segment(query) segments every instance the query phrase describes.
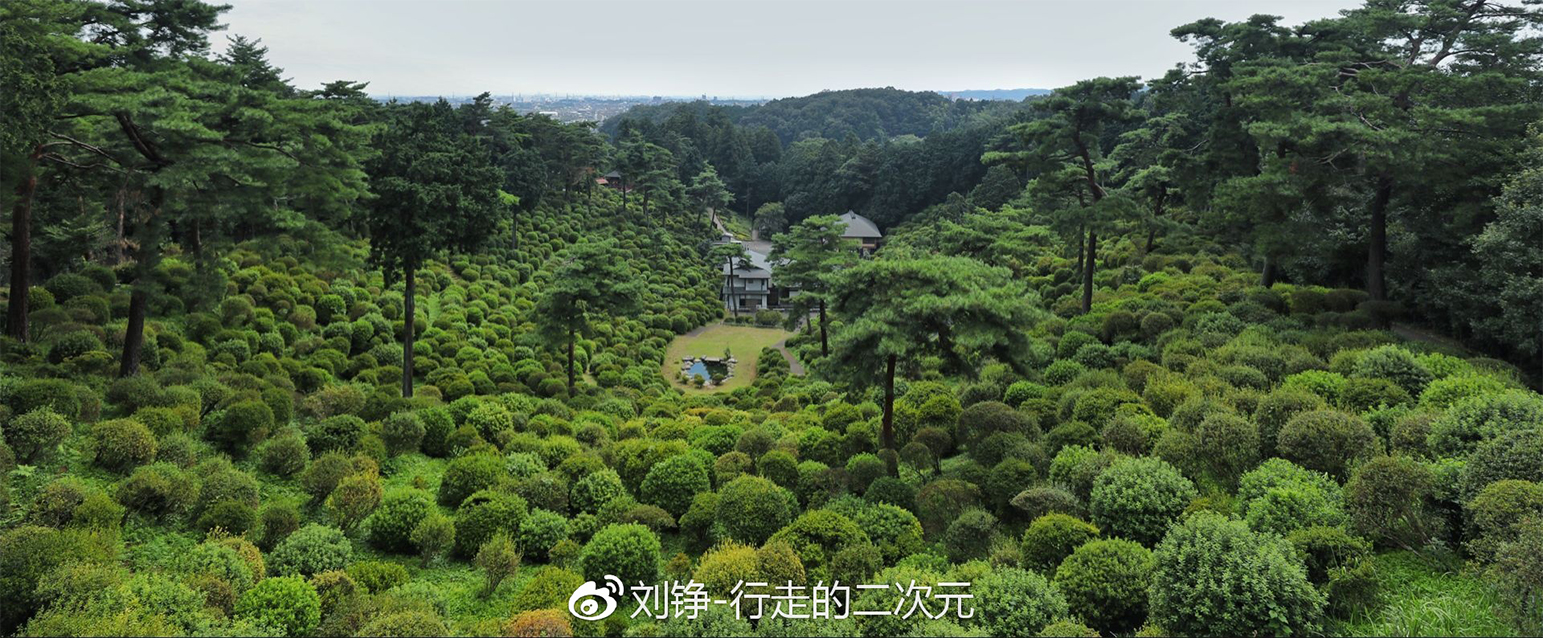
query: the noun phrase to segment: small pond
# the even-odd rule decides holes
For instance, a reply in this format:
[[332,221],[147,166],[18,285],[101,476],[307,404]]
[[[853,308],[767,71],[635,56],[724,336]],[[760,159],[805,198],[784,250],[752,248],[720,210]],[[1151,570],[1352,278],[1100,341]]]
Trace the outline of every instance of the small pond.
[[688,378],[695,376],[700,377],[705,381],[711,380],[714,375],[726,375],[728,369],[726,365],[722,363],[708,363],[699,359],[694,361],[685,373]]

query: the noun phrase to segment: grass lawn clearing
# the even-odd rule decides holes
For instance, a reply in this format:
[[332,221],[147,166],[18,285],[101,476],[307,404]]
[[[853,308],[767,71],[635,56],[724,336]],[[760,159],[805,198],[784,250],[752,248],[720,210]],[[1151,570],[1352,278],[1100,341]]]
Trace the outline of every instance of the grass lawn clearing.
[[[675,339],[668,348],[660,373],[677,387],[689,392],[706,393],[729,391],[748,385],[754,381],[761,349],[774,345],[795,334],[781,329],[730,325],[718,323],[709,325]],[[723,384],[709,388],[699,388],[675,381],[683,357],[723,357],[726,348],[737,361],[734,377]]]

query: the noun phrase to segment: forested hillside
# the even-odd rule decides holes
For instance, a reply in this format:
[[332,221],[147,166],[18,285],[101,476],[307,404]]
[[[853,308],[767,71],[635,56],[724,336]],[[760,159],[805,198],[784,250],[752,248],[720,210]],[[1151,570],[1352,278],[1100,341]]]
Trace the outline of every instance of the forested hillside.
[[[1543,305],[1542,9],[1476,0],[1374,1],[1339,17],[1291,27],[1264,15],[1237,24],[1203,19],[1174,29],[1197,59],[1162,79],[1094,78],[1021,103],[978,104],[889,89],[835,91],[743,109],[687,104],[641,108],[602,130],[500,108],[486,95],[468,104],[378,102],[361,80],[295,87],[257,41],[233,35],[224,53],[210,52],[224,8],[189,0],[14,0],[0,5],[0,136],[8,282],[0,364],[0,630],[8,635],[647,636],[1537,635],[1543,627],[1543,398],[1538,389]],[[845,615],[808,619],[712,604],[690,618],[638,605],[634,596],[671,580],[721,599],[774,595],[773,586],[855,585]],[[711,327],[782,323],[733,390],[684,386],[670,347]],[[770,243],[774,284],[799,288],[788,307],[743,317],[724,308],[722,276],[750,263],[742,245],[723,242],[712,218],[753,224]],[[960,589],[973,613],[888,613],[913,588]],[[875,254],[861,257],[836,216],[853,208],[886,231]],[[610,575],[630,590],[602,615],[575,604]]]

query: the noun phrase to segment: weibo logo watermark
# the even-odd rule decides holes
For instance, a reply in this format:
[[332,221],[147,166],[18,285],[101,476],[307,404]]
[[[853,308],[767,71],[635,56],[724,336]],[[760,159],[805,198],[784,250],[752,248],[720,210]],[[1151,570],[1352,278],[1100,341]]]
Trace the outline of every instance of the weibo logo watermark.
[[603,587],[593,581],[584,582],[569,598],[568,605],[570,613],[577,618],[588,621],[601,620],[613,613],[617,606],[617,599],[623,595],[626,587],[618,577],[606,574]]
[[[602,581],[586,581],[569,597],[569,611],[576,618],[588,621],[602,620],[614,613],[623,594],[631,594],[637,603],[631,616],[664,620],[673,617],[695,618],[712,605],[732,607],[736,618],[751,620],[767,618],[808,619],[844,619],[856,616],[897,616],[908,618],[918,615],[934,619],[951,616],[966,620],[974,615],[973,594],[968,593],[970,582],[941,582],[931,585],[912,581],[907,583],[846,585],[838,581],[827,585],[823,581],[812,586],[797,585],[791,582],[775,586],[765,582],[739,582],[730,590],[728,598],[720,599],[709,594],[702,583],[696,581],[663,583],[652,587],[640,581],[630,589],[615,575],[605,575]],[[892,605],[881,595],[869,598],[870,602],[862,610],[854,607],[853,595],[869,591],[892,592]]]

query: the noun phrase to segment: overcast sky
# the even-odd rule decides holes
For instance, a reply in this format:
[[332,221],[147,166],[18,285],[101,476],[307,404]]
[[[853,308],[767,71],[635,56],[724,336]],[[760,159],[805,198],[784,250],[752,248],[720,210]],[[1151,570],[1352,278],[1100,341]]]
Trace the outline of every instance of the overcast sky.
[[1360,3],[1355,0],[942,0],[925,2],[874,0],[718,0],[714,1],[508,0],[224,0],[235,7],[225,15],[227,33],[262,39],[273,61],[303,89],[336,79],[367,81],[376,95],[466,95],[478,93],[781,97],[834,89],[889,86],[913,90],[1054,88],[1099,75],[1157,76],[1190,56],[1189,48],[1167,35],[1171,28],[1206,16],[1236,21],[1260,12],[1282,16],[1291,24],[1326,16]]

